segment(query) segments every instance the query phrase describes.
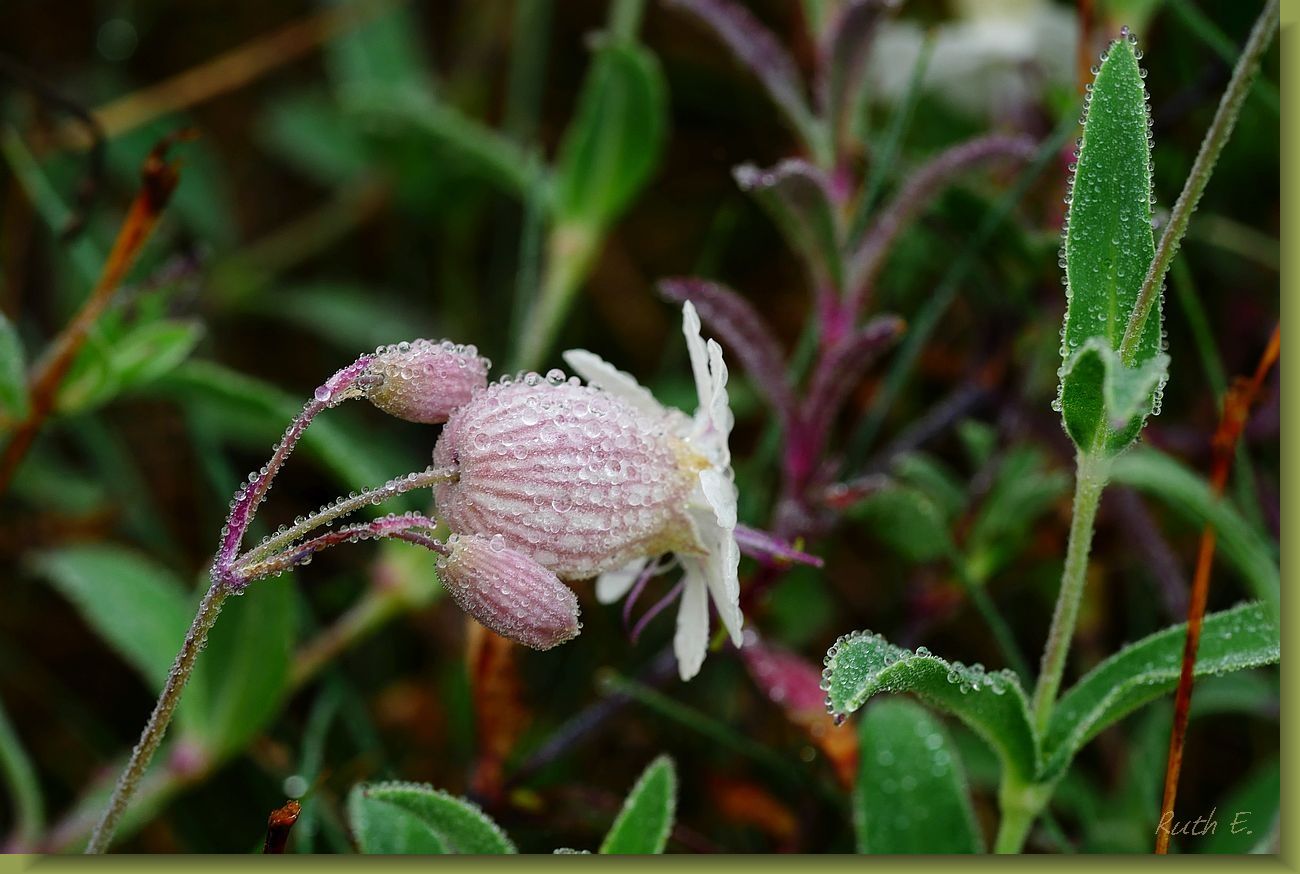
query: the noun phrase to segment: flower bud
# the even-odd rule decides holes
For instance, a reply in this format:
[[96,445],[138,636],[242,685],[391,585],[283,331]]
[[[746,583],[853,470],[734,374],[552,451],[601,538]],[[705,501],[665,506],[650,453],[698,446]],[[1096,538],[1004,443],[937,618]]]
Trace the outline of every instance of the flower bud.
[[704,462],[671,431],[671,419],[638,409],[615,395],[571,381],[556,370],[545,380],[532,373],[520,380],[494,384],[451,415],[434,450],[435,466],[456,468],[458,480],[437,486],[436,501],[440,515],[452,530],[464,534],[502,535],[509,546],[524,553],[565,579],[581,579],[626,565],[632,559],[670,551],[701,552],[686,506]]
[[577,596],[552,573],[527,556],[506,547],[501,536],[453,535],[447,540],[448,554],[437,562],[443,585],[462,609],[495,633],[538,650],[546,650],[572,639],[581,629]]
[[476,347],[420,339],[379,348],[359,383],[365,387],[367,397],[376,407],[400,419],[425,424],[439,424],[445,422],[453,411],[468,402],[475,392],[485,388],[490,362],[477,354]]

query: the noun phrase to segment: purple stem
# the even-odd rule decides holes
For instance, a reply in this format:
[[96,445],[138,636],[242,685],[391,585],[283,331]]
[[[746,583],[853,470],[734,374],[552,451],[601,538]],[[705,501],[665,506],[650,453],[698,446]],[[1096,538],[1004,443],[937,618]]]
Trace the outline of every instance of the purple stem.
[[823,566],[823,561],[820,557],[811,555],[800,550],[766,532],[743,525],[737,525],[734,531],[735,538],[742,553],[768,562],[797,563],[819,568]]
[[[310,560],[317,552],[344,543],[395,536],[400,532],[415,528],[435,529],[438,522],[418,513],[412,512],[344,526],[290,546],[281,552],[251,564],[236,563],[231,569],[228,578],[229,585],[237,590],[256,580],[279,573]],[[439,544],[435,551],[445,552],[445,547],[430,538],[430,544]]]
[[947,149],[915,171],[880,215],[851,259],[848,284],[851,291],[844,305],[849,322],[855,323],[869,297],[886,257],[900,236],[959,174],[972,167],[991,161],[1008,160],[1028,160],[1036,151],[1036,143],[1029,136],[991,135],[974,139]]
[[622,613],[622,617],[625,630],[631,625],[631,612],[635,603],[650,580],[662,571],[657,560],[647,564],[642,570],[625,599]]
[[374,357],[366,354],[333,375],[321,386],[316,389],[313,397],[288,427],[267,464],[250,478],[249,484],[238,490],[222,533],[222,540],[213,569],[214,579],[225,580],[234,562],[243,538],[272,481],[316,415],[350,397],[350,391]]

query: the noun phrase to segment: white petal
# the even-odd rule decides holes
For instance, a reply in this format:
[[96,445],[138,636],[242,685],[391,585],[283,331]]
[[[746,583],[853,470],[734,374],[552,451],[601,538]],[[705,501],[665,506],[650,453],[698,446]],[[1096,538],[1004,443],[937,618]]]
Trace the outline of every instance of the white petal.
[[640,411],[652,414],[662,414],[666,409],[633,376],[616,368],[595,354],[583,349],[573,349],[562,352],[562,357],[574,372],[588,383],[624,400]]
[[709,359],[711,380],[708,401],[709,418],[715,428],[719,433],[724,450],[734,422],[734,418],[730,410],[728,393],[726,388],[728,380],[728,369],[725,363],[720,345],[710,338],[707,344]]
[[604,604],[609,604],[619,600],[627,593],[650,559],[646,558],[639,558],[619,569],[601,574],[596,580],[595,593],[598,601]]
[[740,591],[738,574],[739,548],[730,532],[726,532],[718,544],[703,559],[694,559],[700,563],[711,595],[720,617],[734,644],[738,647],[742,645],[743,616],[739,606]]
[[679,666],[679,674],[683,681],[689,680],[698,673],[707,652],[709,619],[707,585],[697,570],[688,565],[683,579],[684,587],[679,607],[676,630],[673,643]]
[[694,376],[699,404],[702,408],[707,405],[712,394],[712,382],[709,370],[709,357],[706,345],[701,335],[701,324],[697,313],[692,303],[688,299],[683,306],[683,331]]
[[728,531],[734,529],[737,523],[737,513],[738,493],[733,481],[719,470],[710,468],[700,472],[699,479],[703,495],[714,512],[718,526]]

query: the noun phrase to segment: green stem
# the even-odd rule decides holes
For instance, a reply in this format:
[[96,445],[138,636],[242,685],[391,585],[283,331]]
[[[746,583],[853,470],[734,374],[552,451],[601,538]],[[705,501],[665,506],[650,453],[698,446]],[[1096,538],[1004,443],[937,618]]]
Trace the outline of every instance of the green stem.
[[107,806],[93,832],[85,851],[88,855],[105,853],[122,817],[165,733],[191,674],[198,655],[204,647],[208,633],[214,625],[229,591],[224,585],[214,582],[204,596],[142,735],[117,783]]
[[1033,824],[1043,809],[1050,794],[1051,786],[1021,783],[1017,780],[1005,778],[999,790],[999,804],[1001,811],[1001,818],[994,845],[994,852],[998,854],[1015,854],[1021,852]]
[[1187,229],[1189,221],[1212,174],[1216,161],[1229,138],[1263,56],[1278,28],[1279,0],[1268,0],[1254,25],[1182,190],[1174,206],[1139,294],[1119,349],[1122,361],[1132,366],[1146,321],[1157,299],[1169,267]]
[[519,369],[534,369],[540,366],[548,353],[575,294],[585,279],[599,250],[602,237],[600,229],[582,224],[559,224],[550,233],[541,291],[527,321],[527,332],[522,340],[516,363]]
[[1075,627],[1079,607],[1085,589],[1088,558],[1093,536],[1095,518],[1101,496],[1109,477],[1110,460],[1097,454],[1080,451],[1078,458],[1072,519],[1062,580],[1051,626],[1041,662],[1039,677],[1033,700],[1033,715],[1040,735],[1045,733],[1059,689]]

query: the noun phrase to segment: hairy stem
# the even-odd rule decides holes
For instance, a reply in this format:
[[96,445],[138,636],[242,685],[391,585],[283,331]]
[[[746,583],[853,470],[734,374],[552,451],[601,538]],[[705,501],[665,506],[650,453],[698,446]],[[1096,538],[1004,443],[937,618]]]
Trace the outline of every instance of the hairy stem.
[[230,567],[235,570],[245,569],[287,546],[306,534],[342,516],[368,506],[375,505],[403,493],[455,480],[457,473],[454,469],[432,468],[421,472],[412,473],[376,488],[368,489],[332,504],[322,507],[315,513],[290,527],[284,528],[251,550]]
[[1182,190],[1173,208],[1140,291],[1119,349],[1122,360],[1129,365],[1133,364],[1145,324],[1163,285],[1166,274],[1186,232],[1190,218],[1213,172],[1214,166],[1229,138],[1265,51],[1269,47],[1278,28],[1279,0],[1268,0],[1254,25]]
[[193,669],[196,660],[229,592],[228,588],[219,582],[214,582],[205,595],[182,645],[152,713],[117,783],[107,806],[92,834],[85,851],[88,855],[105,853],[139,783],[162,740]]
[[1056,699],[1075,628],[1079,606],[1085,589],[1088,558],[1093,536],[1095,518],[1101,496],[1109,476],[1110,459],[1081,451],[1078,457],[1072,519],[1062,580],[1049,634],[1044,650],[1032,707],[1035,723],[1040,733],[1045,733]]

